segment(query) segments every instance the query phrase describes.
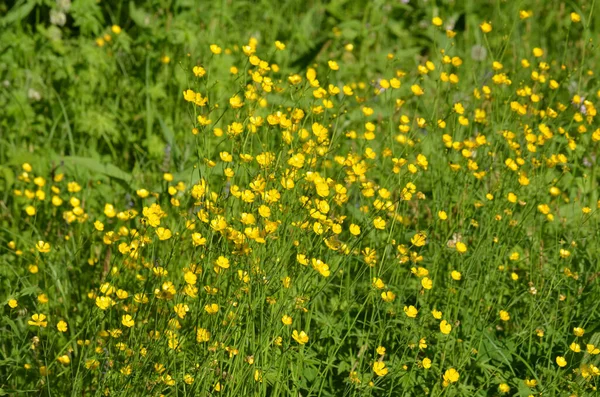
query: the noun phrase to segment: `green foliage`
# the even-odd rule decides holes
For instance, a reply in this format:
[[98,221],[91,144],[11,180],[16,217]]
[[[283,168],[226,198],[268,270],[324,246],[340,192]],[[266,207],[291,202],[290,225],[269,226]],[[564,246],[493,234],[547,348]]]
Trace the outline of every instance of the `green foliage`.
[[[220,395],[397,396],[593,395],[598,387],[600,332],[598,145],[600,131],[594,105],[598,95],[596,44],[600,17],[595,2],[489,1],[281,0],[228,1],[158,0],[120,2],[88,0],[19,0],[0,10],[0,395],[216,395]],[[187,89],[206,97],[207,104],[195,106],[181,94]],[[292,336],[292,330],[307,332],[307,344]],[[373,365],[383,361],[390,372],[378,374]],[[446,381],[451,368],[461,373],[457,381]],[[37,314],[47,315],[47,325],[35,324]],[[479,29],[483,21],[492,21],[491,33]],[[444,19],[441,28],[431,23],[435,15]],[[202,66],[206,74],[195,77],[193,67]],[[408,305],[419,309],[414,318],[407,315]],[[283,325],[283,315],[291,315],[294,325]],[[68,331],[57,330],[60,319],[68,324]],[[465,107],[466,125],[455,103]],[[211,332],[206,341],[199,337],[202,328]],[[213,43],[223,48],[219,55],[210,51]],[[534,15],[521,19],[518,12],[530,10]],[[219,269],[221,255],[232,262]],[[441,333],[442,318],[452,331]],[[276,50],[275,40],[285,43],[285,50]],[[244,104],[237,107],[230,101],[237,96]],[[218,314],[205,309],[215,302]],[[181,316],[176,305],[188,305]],[[212,120],[203,126],[197,116]],[[582,18],[572,22],[571,11]],[[427,244],[417,243],[421,232]]]

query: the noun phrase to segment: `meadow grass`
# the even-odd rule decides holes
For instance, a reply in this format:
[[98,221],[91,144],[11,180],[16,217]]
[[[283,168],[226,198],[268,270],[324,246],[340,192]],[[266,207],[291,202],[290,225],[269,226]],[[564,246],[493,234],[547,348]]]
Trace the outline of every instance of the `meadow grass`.
[[596,396],[600,369],[600,326],[598,153],[600,134],[595,105],[600,94],[596,75],[598,18],[594,2],[486,1],[441,2],[421,1],[238,1],[199,3],[188,1],[107,2],[101,1],[16,1],[0,18],[0,243],[0,395],[56,395],[483,396]]

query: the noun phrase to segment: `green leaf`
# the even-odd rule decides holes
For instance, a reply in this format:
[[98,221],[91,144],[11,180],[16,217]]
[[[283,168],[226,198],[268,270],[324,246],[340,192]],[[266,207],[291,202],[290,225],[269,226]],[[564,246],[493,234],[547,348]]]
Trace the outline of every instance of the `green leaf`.
[[35,6],[36,2],[34,1],[25,1],[18,5],[14,5],[8,13],[4,17],[0,19],[0,26],[4,27],[12,23],[19,21],[23,19],[29,15]]
[[86,168],[91,171],[103,174],[109,177],[123,181],[129,184],[131,182],[132,176],[128,173],[120,169],[114,165],[109,163],[104,163],[94,158],[73,156],[68,156],[63,159],[66,164],[71,164],[77,166],[81,166]]
[[12,171],[9,168],[0,166],[0,176],[4,181],[4,188],[8,191],[13,184],[14,182],[14,175]]

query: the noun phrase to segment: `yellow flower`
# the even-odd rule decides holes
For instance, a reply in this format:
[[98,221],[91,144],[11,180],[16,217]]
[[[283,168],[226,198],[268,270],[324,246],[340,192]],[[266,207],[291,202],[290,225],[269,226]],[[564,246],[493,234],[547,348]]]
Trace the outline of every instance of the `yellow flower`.
[[67,332],[68,328],[68,326],[66,322],[62,320],[58,322],[57,327],[58,331],[61,332]]
[[432,363],[430,359],[426,357],[426,358],[423,359],[422,364],[424,369],[428,369],[430,368]]
[[70,364],[71,361],[69,356],[67,355],[62,355],[57,358],[57,361],[64,365],[66,365]]
[[439,27],[443,24],[443,20],[439,17],[434,17],[432,20],[432,24],[437,27]]
[[438,218],[441,220],[446,220],[448,217],[446,212],[442,210],[438,212]]
[[491,22],[484,22],[480,24],[480,28],[483,33],[488,33],[492,31],[492,26]]
[[87,369],[94,370],[98,369],[100,365],[100,363],[98,360],[94,359],[89,359],[87,360],[86,360],[85,364],[84,364]]
[[47,319],[46,315],[42,314],[37,314],[37,313],[32,315],[31,320],[28,321],[28,324],[32,326],[40,327],[45,328],[47,325],[47,321],[44,321]]
[[574,23],[579,23],[581,20],[581,16],[578,14],[574,12],[573,11],[570,15],[571,21]]
[[596,355],[600,354],[600,348],[595,347],[595,345],[591,344],[587,344],[586,346],[586,350],[588,354]]
[[94,222],[94,226],[97,231],[103,231],[104,229],[104,224],[100,221],[98,220]]
[[526,386],[532,388],[537,386],[537,380],[533,379],[526,379],[525,382]]
[[566,359],[562,356],[557,356],[556,358],[556,362],[559,367],[564,367],[568,364],[567,363]]
[[330,275],[330,271],[329,266],[325,263],[318,259],[313,258],[312,261],[312,267],[317,271],[324,277],[329,277]]
[[289,315],[284,315],[281,320],[284,325],[291,325],[293,320],[292,319]]
[[199,66],[194,66],[192,70],[195,76],[198,77],[202,77],[206,74],[206,70],[203,67]]
[[204,238],[200,233],[194,232],[196,233],[192,233],[191,238],[192,236],[192,242],[194,246],[202,246],[206,245],[206,238]]
[[510,315],[507,311],[501,310],[500,309],[499,315],[500,319],[505,322],[510,320]]
[[294,330],[292,334],[292,337],[295,341],[301,345],[303,345],[307,343],[309,339],[309,338],[305,331],[301,331],[299,332],[296,330]]
[[360,226],[359,226],[355,224],[351,224],[349,228],[350,233],[355,236],[356,236],[360,235],[361,231]]
[[418,310],[412,305],[408,306],[404,306],[404,309],[403,309],[406,315],[411,318],[415,318],[417,316],[418,312]]
[[393,302],[395,299],[396,295],[391,291],[386,291],[388,292],[382,292],[381,295],[382,299],[386,302]]
[[184,279],[186,283],[191,285],[195,285],[197,281],[197,277],[196,274],[191,271],[187,271],[184,276]]
[[230,263],[228,259],[227,258],[223,256],[219,256],[215,262],[215,265],[219,267],[220,268],[226,269],[230,267]]
[[385,229],[386,225],[386,221],[380,217],[376,217],[373,221],[373,226],[377,229],[381,230]]
[[458,371],[457,371],[453,368],[448,368],[450,369],[446,370],[443,376],[444,384],[446,386],[451,383],[454,383],[458,381],[459,377],[460,376]]
[[435,309],[433,309],[431,313],[434,318],[439,320],[440,319],[442,318],[442,312]]
[[427,235],[423,232],[418,232],[411,238],[411,242],[414,246],[419,247],[421,247],[425,245],[426,243]]
[[213,54],[217,55],[221,54],[222,50],[219,46],[215,44],[211,44],[210,46],[210,50]]
[[581,351],[581,348],[579,344],[575,342],[573,342],[569,347],[573,352],[578,353]]
[[458,271],[455,270],[451,272],[451,278],[456,281],[460,281],[462,277],[462,274]]
[[384,362],[380,361],[377,361],[373,363],[373,370],[375,373],[377,375],[381,377],[385,376],[389,372]]
[[37,250],[41,253],[46,253],[50,252],[50,244],[41,240],[37,242],[36,246]]
[[411,88],[412,93],[416,96],[420,96],[424,94],[424,92],[423,90],[419,85],[415,84],[416,85],[412,85]]
[[95,302],[98,307],[102,310],[105,310],[110,306],[114,304],[113,300],[109,297],[105,296],[100,296],[102,297],[96,297]]
[[330,60],[329,59],[328,64],[329,68],[334,71],[335,71],[339,70],[339,66],[336,61]]
[[181,303],[175,305],[174,308],[175,313],[181,318],[184,318],[189,310],[190,310],[188,305],[186,304]]
[[219,310],[219,305],[215,303],[211,303],[213,304],[209,304],[205,305],[204,310],[209,314],[214,314],[218,312]]
[[230,106],[235,109],[243,107],[244,103],[238,95],[235,95],[229,99]]
[[[428,290],[432,289],[433,283],[431,279],[428,277],[426,276],[421,279],[421,284],[423,288]],[[418,276],[418,272],[417,270],[417,274]],[[428,275],[428,272],[427,273]]]
[[135,323],[132,317],[132,316],[127,314],[122,316],[122,324],[125,326],[130,328],[134,326]]
[[211,334],[210,333],[207,329],[202,328],[198,328],[197,331],[196,335],[196,339],[198,343],[208,342],[210,339]]
[[529,11],[524,10],[520,10],[519,13],[519,18],[523,20],[529,18],[533,15],[533,13],[530,9]]
[[440,330],[443,334],[447,334],[446,335],[450,333],[452,328],[450,324],[445,320],[442,320],[440,324]]
[[8,306],[13,309],[17,307],[18,305],[18,301],[15,299],[10,299],[8,302]]
[[510,392],[510,388],[508,384],[504,383],[501,383],[498,388],[501,393],[506,393]]
[[579,327],[574,327],[573,330],[574,335],[578,337],[582,337],[584,335],[585,331],[583,328]]
[[461,254],[466,252],[467,250],[467,245],[462,242],[457,242],[455,246],[456,246],[456,250]]
[[279,41],[276,41],[275,44],[275,46],[278,50],[283,51],[286,47],[286,46],[283,42]]
[[117,212],[115,208],[112,204],[110,204],[106,203],[104,209],[104,213],[107,217],[112,218],[116,216]]
[[172,237],[172,235],[171,231],[167,228],[162,227],[158,227],[156,230],[156,233],[160,240],[167,240]]

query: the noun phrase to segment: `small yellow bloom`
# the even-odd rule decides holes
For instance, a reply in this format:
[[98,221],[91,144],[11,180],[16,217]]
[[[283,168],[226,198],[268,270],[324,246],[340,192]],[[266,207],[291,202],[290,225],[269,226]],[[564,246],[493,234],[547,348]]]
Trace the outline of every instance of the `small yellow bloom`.
[[62,320],[58,322],[57,327],[58,331],[63,333],[68,331],[68,326],[66,322]]
[[393,302],[395,299],[396,295],[391,291],[385,291],[387,292],[382,292],[381,295],[382,299],[386,302]]
[[36,246],[37,250],[41,253],[46,253],[50,252],[50,244],[41,240],[37,242]]
[[384,362],[380,361],[377,361],[373,363],[373,370],[375,373],[377,375],[381,377],[385,376],[389,372]]
[[575,327],[573,330],[574,335],[578,337],[582,337],[584,335],[585,331],[583,328],[579,327]]
[[168,228],[160,227],[156,229],[156,233],[160,240],[167,240],[172,237],[172,233],[171,232]]
[[422,364],[424,369],[428,369],[430,368],[432,363],[430,359],[426,357],[426,358],[423,359]]
[[198,328],[197,331],[196,335],[196,339],[198,343],[208,342],[210,339],[211,334],[210,333],[207,329],[202,328]]
[[361,231],[360,226],[359,226],[355,224],[351,224],[349,228],[350,233],[355,236],[356,236],[360,235]]
[[458,371],[457,371],[453,368],[448,368],[450,369],[446,370],[443,376],[444,383],[447,387],[448,384],[457,382],[460,376]]
[[334,71],[335,71],[339,70],[339,66],[337,62],[332,60],[329,60],[328,63],[329,68]]
[[557,356],[556,358],[556,362],[559,367],[564,367],[568,364],[567,363],[566,359],[562,356]]
[[433,284],[432,280],[428,277],[425,277],[421,279],[421,284],[423,288],[427,290],[431,290],[433,286]]
[[483,33],[488,33],[492,31],[492,26],[491,22],[484,22],[480,24],[480,28]]
[[416,318],[418,313],[418,310],[412,305],[408,306],[404,306],[404,309],[403,309],[406,315],[411,318]]
[[419,247],[421,247],[425,245],[426,243],[427,235],[423,232],[418,232],[411,238],[411,242],[414,246]]
[[122,316],[122,324],[127,327],[129,328],[133,327],[135,323],[132,317],[132,316],[127,314]]
[[67,355],[62,355],[57,358],[57,361],[64,365],[66,365],[70,364],[71,361],[69,356]]
[[37,314],[37,313],[32,315],[31,320],[28,321],[28,324],[32,326],[40,327],[44,328],[47,326],[46,315],[42,314]]
[[440,324],[440,330],[443,334],[447,334],[446,335],[450,333],[452,328],[450,324],[445,320],[442,320]]
[[574,12],[573,11],[570,15],[571,21],[574,23],[579,23],[581,20],[581,16],[578,14]]
[[218,312],[219,310],[219,305],[215,303],[211,303],[213,304],[209,304],[205,305],[204,310],[209,314],[214,314]]
[[309,338],[305,331],[301,331],[299,332],[296,330],[294,330],[292,334],[292,337],[295,341],[301,345],[303,345],[307,343],[309,339]]
[[424,93],[423,89],[420,86],[415,84],[416,85],[412,85],[411,88],[412,93],[416,96],[420,96],[424,94]]

